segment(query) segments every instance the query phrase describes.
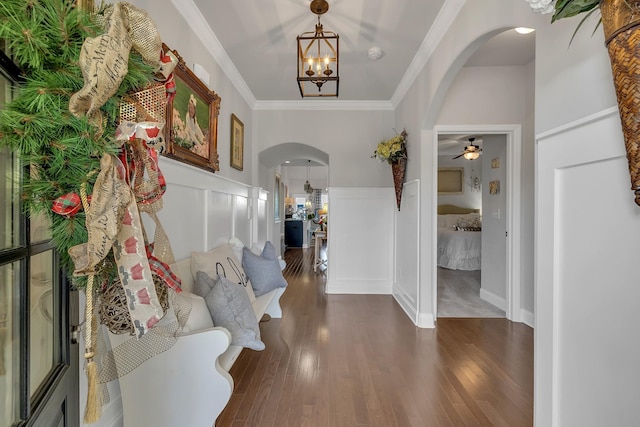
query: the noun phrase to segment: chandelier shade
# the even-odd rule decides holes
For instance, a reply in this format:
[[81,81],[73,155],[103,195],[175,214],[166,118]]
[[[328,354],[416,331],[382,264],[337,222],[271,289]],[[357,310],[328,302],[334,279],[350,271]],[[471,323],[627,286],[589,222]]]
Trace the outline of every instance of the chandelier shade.
[[320,21],[320,15],[325,14],[329,7],[326,0],[312,0],[310,7],[311,11],[319,17],[314,31],[301,33],[297,38],[297,83],[302,97],[338,97],[339,91],[339,35],[331,31],[325,31]]

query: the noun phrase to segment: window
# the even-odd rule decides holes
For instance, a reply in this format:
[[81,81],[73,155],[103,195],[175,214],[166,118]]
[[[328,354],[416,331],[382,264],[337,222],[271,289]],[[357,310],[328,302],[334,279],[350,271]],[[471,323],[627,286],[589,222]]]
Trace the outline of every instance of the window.
[[[0,427],[6,427],[33,420],[32,414],[45,403],[45,396],[62,374],[62,367],[69,364],[69,353],[67,317],[69,294],[68,286],[62,280],[57,255],[50,242],[50,228],[45,218],[26,214],[19,196],[24,174],[29,172],[17,153],[11,152],[6,148],[0,148],[0,247]],[[9,57],[0,50],[0,109],[4,109],[17,93],[17,69]],[[0,41],[0,48],[5,47]]]

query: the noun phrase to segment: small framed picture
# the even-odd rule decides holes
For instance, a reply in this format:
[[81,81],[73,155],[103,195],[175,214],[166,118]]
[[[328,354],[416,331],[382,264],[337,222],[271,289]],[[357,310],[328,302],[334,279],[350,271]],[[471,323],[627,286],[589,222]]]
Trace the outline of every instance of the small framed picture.
[[244,135],[244,125],[235,114],[231,114],[231,133],[230,166],[241,171],[243,170],[243,157]]
[[492,195],[496,195],[500,193],[500,181],[498,180],[494,180],[489,182],[489,193]]
[[500,168],[500,158],[495,158],[491,160],[491,168]]

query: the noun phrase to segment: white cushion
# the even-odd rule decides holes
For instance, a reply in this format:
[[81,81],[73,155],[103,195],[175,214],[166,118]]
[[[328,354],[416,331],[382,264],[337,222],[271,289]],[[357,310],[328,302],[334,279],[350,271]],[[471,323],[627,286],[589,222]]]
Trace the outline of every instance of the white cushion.
[[213,249],[207,252],[191,252],[191,270],[192,276],[195,280],[198,271],[203,271],[215,281],[220,274],[231,282],[243,287],[247,293],[251,302],[255,301],[255,296],[248,277],[243,268],[241,261],[237,259],[231,244],[224,244]]

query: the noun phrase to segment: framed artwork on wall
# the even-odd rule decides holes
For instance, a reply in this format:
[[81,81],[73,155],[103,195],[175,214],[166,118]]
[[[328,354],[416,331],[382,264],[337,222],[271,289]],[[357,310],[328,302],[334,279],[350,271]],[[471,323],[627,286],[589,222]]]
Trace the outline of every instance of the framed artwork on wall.
[[496,195],[500,193],[500,181],[498,180],[493,180],[489,182],[489,193],[492,195]]
[[[165,131],[166,149],[165,156],[214,172],[219,170],[219,163],[217,147],[217,138],[218,118],[221,100],[219,96],[208,88],[187,66],[177,51],[173,49],[172,53],[178,58],[178,63],[174,70],[174,77],[176,88],[176,94],[167,104],[167,109]],[[169,50],[167,46],[163,45],[165,52]]]
[[438,194],[443,195],[449,195],[464,194],[464,168],[458,167],[443,167],[438,169]]
[[244,140],[244,125],[233,113],[231,116],[231,135],[230,166],[241,171],[243,170],[243,162]]

